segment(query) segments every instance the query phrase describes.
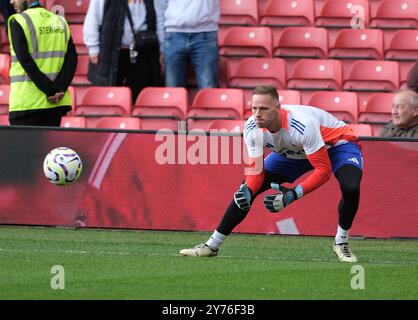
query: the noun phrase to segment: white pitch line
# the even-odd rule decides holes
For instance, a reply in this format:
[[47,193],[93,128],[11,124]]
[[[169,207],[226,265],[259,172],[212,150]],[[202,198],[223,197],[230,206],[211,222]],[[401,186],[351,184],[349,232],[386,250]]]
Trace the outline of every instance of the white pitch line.
[[100,251],[95,251],[73,250],[54,250],[32,249],[8,249],[0,248],[0,253],[1,251],[6,252],[29,252],[50,253],[59,253],[80,254],[102,255],[132,255],[153,256],[178,256],[175,254],[146,254],[130,252],[114,252],[110,251],[106,252]]
[[[109,251],[105,252],[101,251],[70,250],[55,250],[33,249],[17,249],[19,250],[12,249],[8,249],[0,248],[0,252],[28,252],[51,253],[60,253],[79,254],[102,255],[115,255],[148,256],[163,256],[182,257],[178,254],[156,253],[126,252],[119,252]],[[299,258],[292,258],[292,259],[277,257],[270,257],[248,256],[236,256],[222,255],[215,258],[218,259],[231,259],[254,260],[260,261],[263,260],[277,261],[292,262],[338,262],[338,259],[316,258],[307,259]],[[399,265],[411,265],[416,266],[418,265],[418,261],[405,261],[399,262],[384,260],[366,260],[364,261],[360,261],[356,264],[369,263],[376,264]]]

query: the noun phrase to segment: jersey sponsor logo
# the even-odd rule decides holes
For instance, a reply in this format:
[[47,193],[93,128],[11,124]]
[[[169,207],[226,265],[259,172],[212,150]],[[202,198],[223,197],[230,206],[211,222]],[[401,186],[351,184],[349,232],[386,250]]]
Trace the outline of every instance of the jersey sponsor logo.
[[276,151],[274,152],[276,152],[283,156],[287,157],[289,155],[305,155],[305,154],[304,150],[301,150],[297,151],[286,148],[281,148],[280,150]]
[[306,126],[299,121],[293,118],[292,118],[290,122],[290,126],[300,133],[302,135],[304,135],[304,133]]

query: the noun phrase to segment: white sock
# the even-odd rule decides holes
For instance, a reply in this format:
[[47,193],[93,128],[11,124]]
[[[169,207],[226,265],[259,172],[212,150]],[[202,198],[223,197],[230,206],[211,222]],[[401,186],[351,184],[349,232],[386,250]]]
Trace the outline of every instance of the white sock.
[[205,244],[214,250],[217,250],[219,247],[223,242],[227,236],[220,233],[215,230],[214,232],[209,239]]
[[348,243],[348,234],[349,230],[345,230],[338,226],[337,233],[335,237],[335,244]]

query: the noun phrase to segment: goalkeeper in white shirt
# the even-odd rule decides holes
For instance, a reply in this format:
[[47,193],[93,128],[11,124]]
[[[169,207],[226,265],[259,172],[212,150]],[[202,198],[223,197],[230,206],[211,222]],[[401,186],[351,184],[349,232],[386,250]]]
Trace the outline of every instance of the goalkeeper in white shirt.
[[[263,202],[266,209],[274,213],[279,212],[327,182],[332,172],[339,183],[342,196],[338,208],[339,219],[333,249],[341,262],[357,262],[356,256],[351,252],[348,242],[348,234],[358,209],[363,164],[363,160],[357,138],[350,127],[322,109],[307,106],[291,105],[280,106],[277,89],[269,86],[261,86],[254,89],[252,97],[252,107],[253,115],[245,123],[244,136],[251,162],[251,168],[234,196],[219,225],[207,242],[191,248],[181,250],[180,254],[185,256],[204,257],[217,256],[219,247],[236,226],[245,219],[257,195],[271,188],[274,193],[265,195]],[[313,171],[306,179],[293,188],[284,188],[281,183],[291,183],[309,171]],[[269,148],[272,152],[264,159],[264,148]]]

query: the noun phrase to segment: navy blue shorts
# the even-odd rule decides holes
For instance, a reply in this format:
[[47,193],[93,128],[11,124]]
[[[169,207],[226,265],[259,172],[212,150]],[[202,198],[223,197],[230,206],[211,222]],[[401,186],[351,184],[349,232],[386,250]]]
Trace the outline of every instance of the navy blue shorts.
[[[300,160],[287,158],[275,152],[273,152],[264,159],[264,169],[270,172],[281,175],[287,178],[289,182],[293,182],[305,173],[313,169],[313,167],[307,159]],[[329,148],[327,151],[331,162],[332,168],[334,174],[342,165],[353,165],[357,167],[361,170],[363,169],[363,159],[358,145],[353,143],[346,143],[341,145]]]

